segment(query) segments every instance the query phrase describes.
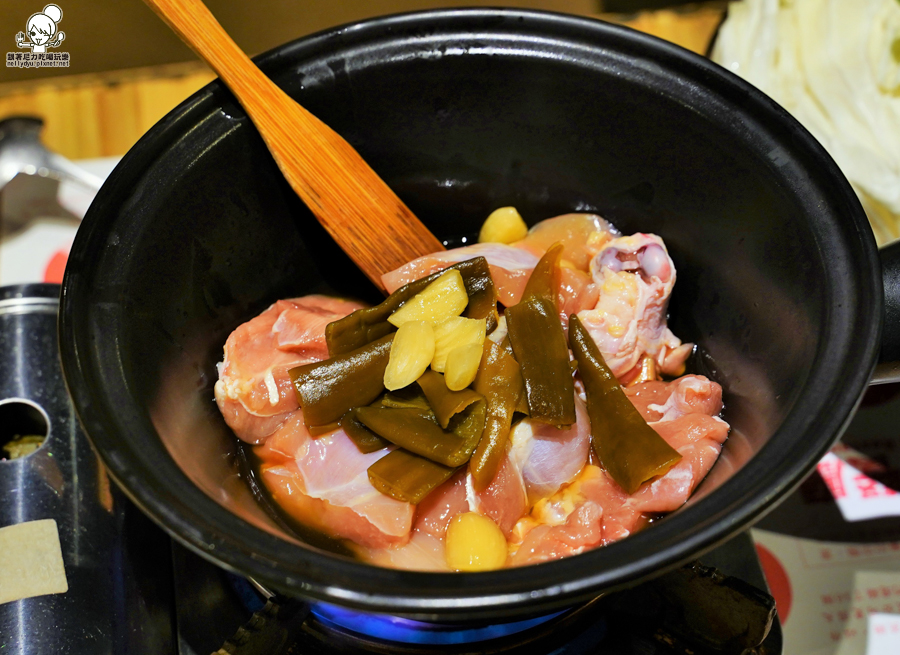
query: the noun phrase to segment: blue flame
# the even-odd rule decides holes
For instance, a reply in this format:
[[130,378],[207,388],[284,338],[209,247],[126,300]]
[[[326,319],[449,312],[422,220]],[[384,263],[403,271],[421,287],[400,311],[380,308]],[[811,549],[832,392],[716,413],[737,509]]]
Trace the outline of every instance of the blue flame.
[[502,637],[521,632],[546,622],[564,613],[563,611],[524,620],[489,625],[439,624],[403,618],[357,611],[325,603],[314,603],[311,611],[322,623],[366,636],[382,640],[413,644],[444,645],[470,643]]

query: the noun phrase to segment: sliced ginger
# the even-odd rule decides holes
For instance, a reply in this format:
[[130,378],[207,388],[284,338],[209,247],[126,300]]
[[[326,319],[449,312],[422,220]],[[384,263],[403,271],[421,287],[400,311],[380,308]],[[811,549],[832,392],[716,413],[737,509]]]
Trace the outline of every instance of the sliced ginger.
[[478,343],[469,343],[452,349],[447,358],[445,372],[445,383],[450,391],[459,391],[472,384],[478,372],[483,353],[483,345]]
[[472,319],[456,316],[445,319],[434,327],[435,341],[435,353],[431,365],[432,369],[438,372],[445,372],[447,357],[452,349],[469,344],[477,344],[480,349],[486,336],[486,322],[482,319]]
[[388,321],[398,328],[408,321],[425,321],[435,325],[447,318],[460,315],[468,304],[468,297],[462,277],[459,271],[455,269],[449,269],[388,317]]
[[503,207],[493,211],[484,222],[479,233],[478,242],[483,243],[494,243],[511,244],[524,238],[528,232],[528,228],[518,211],[513,207]]
[[434,355],[435,345],[434,332],[431,324],[425,321],[407,321],[399,327],[394,337],[391,347],[388,364],[385,370],[384,379],[384,387],[391,391],[405,387],[411,384],[423,374],[430,364]]

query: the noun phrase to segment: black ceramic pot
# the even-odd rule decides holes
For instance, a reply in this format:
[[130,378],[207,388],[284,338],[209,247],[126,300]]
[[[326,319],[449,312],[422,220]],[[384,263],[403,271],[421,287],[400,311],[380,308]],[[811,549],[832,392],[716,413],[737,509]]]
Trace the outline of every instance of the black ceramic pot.
[[683,340],[698,342],[706,356],[695,363],[725,387],[725,417],[734,428],[718,463],[686,506],[629,539],[570,558],[521,569],[474,574],[432,574],[375,568],[300,542],[268,518],[235,470],[236,441],[217,412],[212,389],[227,334],[278,298],[320,292],[378,298],[374,290],[326,235],[285,183],[244,111],[219,82],[208,85],[163,119],[123,159],[94,201],[74,244],[63,287],[60,330],[65,377],[84,427],[112,474],[136,503],[180,541],[218,563],[287,592],[370,610],[438,618],[481,619],[550,610],[646,579],[696,556],[749,526],[799,483],[844,429],[876,365],[883,315],[882,277],[874,239],[855,195],[825,151],[779,105],[723,69],[678,47],[620,27],[575,17],[508,10],[447,10],[377,19],[295,41],[258,58],[259,65],[286,91],[348,139],[437,235],[452,240],[474,235],[485,216],[497,206],[515,205],[529,222],[571,211],[598,211],[627,233],[646,230],[663,236],[679,271],[669,324]]

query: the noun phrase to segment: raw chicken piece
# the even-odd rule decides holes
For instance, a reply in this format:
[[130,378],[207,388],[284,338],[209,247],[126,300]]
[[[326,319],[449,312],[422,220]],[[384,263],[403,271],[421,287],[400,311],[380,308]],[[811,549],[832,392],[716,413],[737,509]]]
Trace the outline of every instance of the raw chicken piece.
[[625,393],[647,422],[671,420],[688,413],[699,413],[714,417],[722,411],[722,391],[721,386],[700,375],[685,375],[672,382],[652,381],[637,384],[624,388]]
[[603,510],[601,506],[589,500],[584,500],[567,517],[564,523],[552,526],[545,524],[539,525],[528,532],[523,541],[509,561],[511,566],[518,566],[550,560],[580,553],[601,543]]
[[355,547],[354,550],[361,559],[376,565],[399,569],[440,572],[452,572],[446,561],[444,536],[436,537],[426,532],[418,530],[413,530],[409,542],[402,546],[393,548],[371,548]]
[[663,405],[668,399],[672,393],[672,386],[670,382],[656,381],[649,381],[623,387],[623,391],[645,420],[651,422],[659,420],[662,413],[650,407]]
[[594,465],[587,465],[573,482],[552,496],[537,503],[529,515],[518,522],[513,531],[511,565],[516,566],[539,562],[581,552],[586,549],[621,539],[642,527],[647,519],[636,509],[628,505],[629,497],[603,470]]
[[511,245],[528,250],[540,257],[555,243],[561,242],[564,248],[562,257],[573,264],[575,268],[584,271],[589,271],[589,262],[608,241],[621,234],[604,219],[595,214],[573,213],[559,216],[541,221],[531,228],[525,238]]
[[[512,565],[524,565],[575,553],[598,544],[607,544],[627,536],[643,526],[649,515],[673,511],[684,504],[715,462],[728,433],[729,425],[716,415],[722,410],[722,387],[702,376],[689,375],[670,382],[647,382],[628,389],[626,393],[657,432],[682,455],[682,459],[664,475],[641,486],[635,494],[629,496],[599,466],[587,465],[573,482],[549,497],[536,503],[530,514],[515,525],[511,543]],[[665,420],[651,420],[665,416]]]
[[632,497],[630,502],[634,508],[645,513],[659,513],[672,511],[684,504],[715,462],[729,431],[729,425],[720,418],[692,412],[669,421],[662,421],[650,424],[666,441],[682,455],[682,459],[663,476],[645,483]]
[[717,416],[723,409],[721,386],[705,377],[698,375],[687,375],[681,377],[669,384],[670,395],[663,403],[651,405],[647,408],[660,414],[656,420],[661,422],[672,421],[687,414],[702,414],[712,417]]
[[320,361],[328,358],[328,350],[325,335],[325,329],[328,324],[343,317],[364,306],[358,302],[319,295],[311,295],[291,301],[295,306],[282,311],[272,327],[277,349],[306,355],[312,361]]
[[216,398],[219,408],[227,424],[238,437],[243,441],[254,445],[262,443],[284,423],[290,412],[281,413],[270,416],[260,416],[250,413],[238,400],[219,393],[217,384]]
[[516,523],[527,511],[527,496],[521,475],[508,455],[501,463],[497,473],[489,486],[481,491],[476,491],[471,473],[466,476],[466,487],[469,510],[488,516],[495,521],[507,537]]
[[576,423],[567,429],[560,429],[545,423],[524,419],[517,424],[510,434],[510,457],[522,477],[529,507],[540,499],[550,496],[577,476],[587,462],[590,448],[590,423],[583,400],[575,397]]
[[520,299],[526,283],[539,258],[527,250],[497,243],[473,244],[472,245],[431,254],[415,259],[401,267],[382,276],[382,281],[388,294],[408,283],[419,279],[453,264],[483,255],[487,259],[500,302],[507,306],[515,305]]
[[560,284],[558,305],[561,321],[564,329],[568,329],[569,317],[584,310],[593,309],[597,304],[599,297],[599,289],[588,274],[577,269],[562,267],[560,271]]
[[469,511],[466,483],[466,469],[459,471],[452,477],[428,495],[417,507],[414,528],[443,540],[448,524],[458,514]]
[[[663,402],[647,404],[647,411],[652,412],[657,420],[649,423],[672,447],[682,455],[682,459],[663,476],[645,483],[629,500],[629,504],[644,513],[659,513],[672,511],[683,505],[715,462],[728,435],[729,425],[717,416],[723,407],[721,386],[703,376],[687,375],[666,384],[667,397],[657,391],[658,399]],[[653,389],[658,390],[660,383],[645,383],[636,387],[651,385]],[[628,394],[640,396],[640,390]]]
[[661,239],[655,235],[639,233],[635,235],[613,239],[591,261],[590,267],[594,282],[599,286],[599,299],[594,309],[579,311],[578,316],[596,343],[605,360],[616,377],[625,381],[636,376],[641,358],[646,354],[654,359],[660,371],[667,374],[677,374],[691,352],[692,344],[683,344],[666,326],[666,308],[676,277],[674,266]]
[[644,527],[649,519],[644,515],[630,502],[630,498],[612,478],[604,471],[596,467],[586,467],[586,472],[582,479],[582,492],[587,499],[598,504],[604,508],[602,543],[605,545],[624,538]]
[[291,300],[280,300],[256,317],[238,327],[227,339],[224,349],[224,360],[218,366],[219,379],[215,386],[215,398],[226,422],[239,438],[251,444],[261,443],[283,423],[291,411],[298,409],[298,402],[287,371],[296,366],[325,359],[328,355],[324,329],[328,323],[343,317],[362,306],[358,303],[319,295],[313,295]]
[[388,453],[390,448],[363,455],[343,431],[338,430],[314,439],[309,434],[303,421],[302,410],[294,410],[265,444],[254,449],[262,462],[260,469],[262,480],[276,503],[295,519],[333,536],[346,538],[366,547],[375,548],[405,544],[409,539],[415,507],[410,504],[396,500],[377,491],[368,480],[367,471],[369,466]]

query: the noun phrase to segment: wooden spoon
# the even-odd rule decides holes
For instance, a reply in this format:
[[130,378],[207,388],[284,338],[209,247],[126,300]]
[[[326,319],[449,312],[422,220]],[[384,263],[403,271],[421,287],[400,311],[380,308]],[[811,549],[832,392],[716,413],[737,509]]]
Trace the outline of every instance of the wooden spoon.
[[261,72],[230,37],[200,0],[144,0],[218,75],[246,110],[288,182],[334,239],[368,277],[383,291],[381,275],[417,257],[445,249],[442,245],[344,139],[297,103]]

